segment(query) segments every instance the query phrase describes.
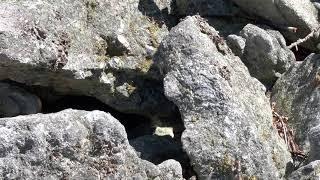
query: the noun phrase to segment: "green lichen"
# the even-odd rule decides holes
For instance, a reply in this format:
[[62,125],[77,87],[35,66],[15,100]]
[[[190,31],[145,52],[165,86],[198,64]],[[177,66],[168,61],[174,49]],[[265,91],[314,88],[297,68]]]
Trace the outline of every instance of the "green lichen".
[[105,41],[103,40],[97,40],[95,44],[94,45],[94,51],[95,55],[97,55],[96,61],[101,62],[106,61],[110,59],[108,55],[107,54],[107,45]]
[[96,15],[96,8],[98,7],[99,3],[98,4],[97,0],[86,0],[85,5],[86,5],[87,15],[87,23],[89,24],[93,22],[94,18]]
[[153,64],[153,60],[150,58],[146,58],[146,59],[139,63],[137,67],[138,68],[140,72],[145,73],[149,72],[149,71],[151,68]]
[[152,46],[157,48],[158,46],[159,48],[160,43],[158,41],[158,34],[161,29],[160,29],[158,24],[155,21],[149,20],[150,24],[147,29],[148,29],[150,36],[150,40],[152,44]]
[[229,174],[233,171],[232,170],[234,164],[234,160],[227,154],[225,154],[219,166],[220,170],[221,173],[224,174],[228,175]]
[[191,121],[191,122],[195,123],[195,122],[199,121],[200,118],[197,116],[192,116]]
[[131,94],[138,88],[130,84],[128,84],[126,88],[128,93],[131,95]]
[[248,178],[247,176],[247,180],[258,180],[257,176],[249,176]]
[[232,179],[233,175],[233,171],[234,161],[231,157],[231,156],[226,153],[225,153],[222,159],[214,161],[210,166],[210,168],[212,172],[213,177],[218,178],[228,179]]
[[104,62],[109,60],[109,57],[105,56],[97,56],[96,59],[98,62]]

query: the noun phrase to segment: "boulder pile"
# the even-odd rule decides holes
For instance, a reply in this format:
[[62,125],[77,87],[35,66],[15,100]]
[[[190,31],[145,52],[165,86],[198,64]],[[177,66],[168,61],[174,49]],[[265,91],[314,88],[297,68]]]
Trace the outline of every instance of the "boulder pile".
[[320,22],[319,18],[320,4],[317,0],[115,0],[69,0],[59,1],[1,0],[0,5],[0,179],[155,179],[159,180],[256,179],[320,179],[320,54]]

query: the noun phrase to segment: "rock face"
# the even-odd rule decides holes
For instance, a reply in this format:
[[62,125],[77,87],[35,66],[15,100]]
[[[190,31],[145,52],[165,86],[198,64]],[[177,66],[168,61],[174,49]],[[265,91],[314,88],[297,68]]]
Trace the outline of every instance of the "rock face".
[[309,143],[307,139],[307,134],[311,128],[316,126],[320,124],[320,95],[319,91],[320,79],[320,55],[312,54],[305,59],[302,63],[298,63],[290,68],[282,77],[278,80],[273,89],[272,96],[272,101],[276,102],[277,109],[284,115],[287,115],[289,119],[289,125],[295,129],[296,138],[299,143],[304,146],[304,150],[308,150]]
[[320,178],[320,161],[314,161],[310,163],[309,164],[302,167],[297,170],[290,175],[287,179],[290,180],[316,180]]
[[34,114],[40,112],[41,112],[41,102],[39,98],[37,96],[30,93],[21,88],[5,83],[0,82],[0,117],[9,117],[26,114]]
[[25,116],[21,116],[13,118],[4,118],[0,120],[0,177],[7,179],[68,179],[123,179],[129,177],[133,179],[152,179],[156,178],[161,179],[182,179],[182,172],[180,164],[173,160],[169,160],[157,166],[144,160],[139,159],[130,145],[127,139],[124,127],[114,118],[110,114],[99,111],[88,112],[68,109],[58,113],[45,115],[41,114]]
[[311,128],[309,132],[308,136],[310,143],[310,144],[309,161],[320,160],[320,153],[319,155],[320,149],[320,125],[317,126],[312,128]]
[[270,88],[281,75],[283,73],[288,70],[291,65],[295,60],[295,56],[291,50],[287,48],[285,40],[281,34],[277,31],[272,30],[267,28],[263,29],[257,26],[249,24],[244,27],[240,33],[240,38],[239,36],[231,35],[227,38],[231,48],[234,53],[241,58],[241,59],[249,69],[251,75]]
[[[240,8],[246,12],[255,16],[261,17],[268,21],[274,25],[280,30],[289,38],[293,41],[299,37],[303,37],[310,33],[312,29],[319,27],[318,16],[318,12],[312,3],[308,0],[259,0],[233,0]],[[295,33],[291,33],[284,28],[289,26],[298,28],[298,31]],[[309,48],[315,48],[319,41],[315,40],[309,43]]]
[[[162,82],[153,66],[153,56],[161,40],[169,32],[159,7],[153,3],[153,9],[149,9],[150,1],[145,2],[137,0],[132,1],[122,0],[112,0],[108,1],[96,0],[87,0],[79,1],[69,0],[61,2],[55,1],[38,1],[19,0],[15,1],[0,1],[0,80],[8,79],[29,85],[48,86],[63,94],[84,95],[94,97],[122,112],[139,113],[148,116],[156,116],[160,114],[164,117],[172,112],[173,105],[168,102],[163,95]],[[165,7],[167,3],[158,3]]]
[[[279,138],[271,124],[272,120],[271,109],[267,99],[264,94],[265,89],[262,84],[250,76],[247,69],[238,57],[234,56],[214,29],[198,16],[188,17],[171,30],[169,34],[163,41],[157,53],[156,61],[161,71],[165,76],[164,81],[165,95],[178,106],[186,128],[182,136],[183,149],[187,152],[195,171],[200,179],[233,179],[235,175],[249,178],[268,179],[278,179],[282,177],[286,163],[290,161],[290,157],[283,142]],[[234,167],[239,164],[240,172],[235,174]]]

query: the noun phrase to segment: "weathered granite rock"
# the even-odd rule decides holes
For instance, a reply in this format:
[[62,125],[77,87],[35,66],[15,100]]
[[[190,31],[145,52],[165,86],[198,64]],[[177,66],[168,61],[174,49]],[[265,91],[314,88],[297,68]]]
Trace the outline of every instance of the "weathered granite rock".
[[36,95],[32,94],[21,88],[16,86],[11,85],[7,83],[0,82],[0,117],[9,117],[26,114],[34,114],[40,112],[42,107],[41,102],[41,101]]
[[292,173],[287,179],[290,180],[318,180],[320,177],[320,161],[318,160],[319,161],[314,161],[310,163],[309,164],[302,167]]
[[320,125],[317,126],[312,128],[311,128],[308,134],[309,142],[310,140],[310,147],[309,158],[308,156],[309,161],[320,160],[320,129]]
[[235,176],[233,169],[240,160],[241,177],[264,179],[278,179],[283,176],[286,163],[290,161],[290,156],[283,141],[279,138],[272,126],[272,115],[268,100],[264,94],[265,89],[262,84],[250,76],[248,70],[238,57],[234,56],[220,37],[217,32],[198,16],[188,17],[172,29],[159,48],[155,61],[164,75],[165,95],[178,106],[186,129],[183,133],[182,138],[183,147],[190,159],[199,179],[231,179]]
[[231,16],[235,12],[235,8],[233,5],[232,0],[181,0],[176,0],[176,3],[178,14],[181,15],[199,14],[205,16]]
[[315,7],[319,10],[320,10],[320,4],[318,0],[311,0],[311,1]]
[[135,150],[141,159],[147,160],[156,164],[160,163],[167,159],[173,159],[178,158],[179,160],[179,153],[182,154],[182,150],[180,144],[174,140],[174,139],[169,136],[167,136],[145,135],[147,136],[142,136],[132,140],[130,140],[130,144]]
[[231,44],[231,48],[234,53],[239,56],[248,68],[251,75],[270,88],[275,82],[284,72],[288,70],[291,65],[295,60],[295,56],[291,50],[287,48],[285,40],[281,34],[277,31],[269,29],[266,26],[264,29],[259,27],[252,24],[249,24],[244,27],[240,33],[240,37],[235,37],[235,35],[229,36],[228,40],[228,44]]
[[164,179],[169,176],[173,179],[182,179],[182,172],[180,164],[173,160],[166,161],[158,166],[143,160],[139,159],[134,150],[129,144],[126,135],[124,127],[114,118],[110,114],[99,111],[88,112],[68,109],[54,114],[40,114],[24,116],[20,116],[13,118],[1,118],[0,123],[0,177],[4,179],[84,179],[153,179]]
[[227,36],[226,41],[228,46],[232,51],[235,55],[241,58],[243,56],[245,45],[246,47],[246,39],[243,38],[243,37],[233,34]]
[[157,12],[150,12],[147,7],[143,9],[145,4],[138,0],[129,1],[125,0],[89,0],[77,1],[73,0],[59,1],[45,1],[13,0],[13,1],[0,1],[0,79],[8,79],[29,85],[47,86],[52,87],[59,93],[68,94],[92,96],[113,107],[123,112],[138,113],[149,116],[156,116],[160,114],[165,116],[171,113],[173,106],[163,95],[162,82],[156,70],[152,68],[153,62],[152,58],[162,38],[169,32],[165,23],[161,22],[162,14]]
[[276,103],[276,107],[279,112],[283,115],[288,116],[289,120],[289,124],[295,131],[296,139],[299,144],[303,145],[305,150],[309,150],[309,143],[307,139],[307,134],[311,128],[316,126],[320,124],[320,93],[319,89],[320,81],[320,55],[315,54],[311,54],[301,63],[297,63],[288,70],[276,83],[272,91],[272,101]]
[[[268,21],[280,30],[282,30],[282,33],[288,38],[293,41],[297,40],[297,38],[301,38],[305,36],[310,33],[312,29],[319,27],[318,16],[318,12],[310,0],[233,0],[233,2],[240,6],[241,9],[255,17],[261,17]],[[308,47],[314,50],[319,42],[316,37],[313,41],[309,41]],[[294,33],[284,29],[289,26],[298,28],[297,32]]]

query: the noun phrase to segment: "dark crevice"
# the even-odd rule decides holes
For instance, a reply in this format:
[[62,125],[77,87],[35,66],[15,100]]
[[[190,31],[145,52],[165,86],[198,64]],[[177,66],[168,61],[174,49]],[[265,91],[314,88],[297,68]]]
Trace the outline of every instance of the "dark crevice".
[[169,12],[169,9],[167,8],[170,8],[172,11],[176,9],[175,5],[175,1],[171,1],[171,2],[168,7],[165,8],[161,10],[160,9],[156,3],[155,4],[154,0],[140,0],[139,3],[138,8],[141,13],[147,16],[152,19],[160,26],[162,26],[164,23],[168,28],[169,30],[173,27],[178,23],[178,19],[175,15],[174,17],[175,12]]
[[[98,100],[92,97],[76,95],[64,95],[56,92],[51,88],[39,86],[29,86],[8,80],[3,81],[4,82],[20,87],[38,96],[42,102],[42,113],[55,113],[69,108],[89,111],[98,110],[110,113],[114,117],[119,120],[121,124],[125,127],[130,143],[136,150],[142,152],[140,158],[147,160],[155,164],[158,164],[169,159],[175,159],[182,165],[184,177],[187,179],[195,174],[190,165],[189,158],[183,150],[181,140],[181,135],[184,130],[183,125],[179,111],[177,108],[175,116],[176,120],[168,123],[174,128],[174,138],[167,136],[159,136],[153,135],[155,128],[153,121],[147,117],[140,115],[120,112]],[[165,147],[167,152],[164,151],[160,154],[152,154],[148,148],[152,147],[156,147],[155,150],[164,148],[164,146],[173,146],[171,147]],[[141,137],[145,142],[146,146],[134,146],[132,142]],[[22,146],[21,150],[28,149],[28,144]],[[152,141],[147,140],[151,136]],[[58,142],[49,142],[53,144]],[[148,151],[151,157],[147,155]],[[144,147],[147,149],[140,149]],[[143,139],[143,138],[147,137],[147,139]]]
[[312,52],[312,51],[303,47],[299,46],[298,47],[298,51],[295,47],[291,49],[294,54],[296,58],[296,61],[304,61],[306,57],[308,57]]

